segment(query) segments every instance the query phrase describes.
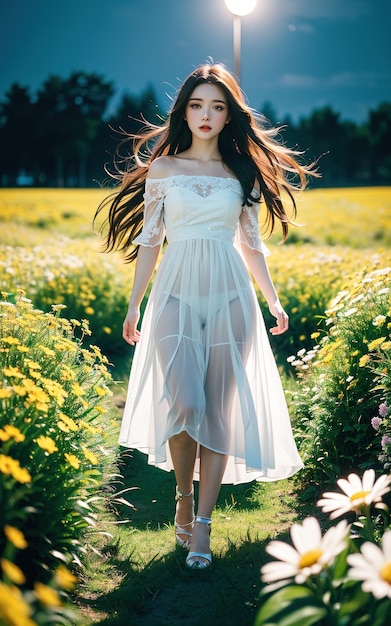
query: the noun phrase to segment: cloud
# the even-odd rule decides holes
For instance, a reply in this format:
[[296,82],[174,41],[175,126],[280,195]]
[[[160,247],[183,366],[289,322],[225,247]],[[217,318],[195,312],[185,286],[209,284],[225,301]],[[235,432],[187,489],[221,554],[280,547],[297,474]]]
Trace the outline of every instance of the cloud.
[[309,75],[303,74],[299,74],[287,73],[279,77],[278,82],[279,85],[285,87],[301,88],[304,87],[313,87],[317,85],[318,81],[316,77]]
[[288,26],[288,31],[289,29],[292,33],[293,32],[314,33],[316,29],[315,28],[312,24],[306,23],[290,23]]

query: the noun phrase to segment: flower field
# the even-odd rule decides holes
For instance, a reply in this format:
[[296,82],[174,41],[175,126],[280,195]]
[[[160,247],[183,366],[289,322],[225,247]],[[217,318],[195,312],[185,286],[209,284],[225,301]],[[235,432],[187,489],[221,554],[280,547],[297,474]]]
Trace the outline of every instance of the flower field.
[[[109,473],[115,452],[108,453],[105,447],[106,434],[119,427],[106,404],[114,381],[107,368],[108,357],[116,363],[131,352],[121,339],[122,324],[135,267],[124,264],[117,254],[104,255],[99,252],[100,240],[92,230],[92,218],[99,203],[108,193],[103,190],[0,190],[0,495],[2,510],[0,529],[0,623],[9,626],[31,626],[51,623],[78,624],[78,617],[69,606],[69,593],[76,583],[75,564],[82,563],[87,530],[92,527],[104,496],[99,491],[104,473]],[[292,228],[287,244],[278,245],[278,233],[268,243],[272,253],[267,261],[282,302],[290,316],[290,333],[271,339],[278,363],[296,386],[289,396],[296,436],[307,467],[301,476],[309,495],[353,468],[358,472],[370,467],[389,472],[391,460],[391,305],[390,301],[391,259],[391,188],[387,188],[307,190],[298,201],[298,228]],[[273,323],[260,297],[267,325]]]

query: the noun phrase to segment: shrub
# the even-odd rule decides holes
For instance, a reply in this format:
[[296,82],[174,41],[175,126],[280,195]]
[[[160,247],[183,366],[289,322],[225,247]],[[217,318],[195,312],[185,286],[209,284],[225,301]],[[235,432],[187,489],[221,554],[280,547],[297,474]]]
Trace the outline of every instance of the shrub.
[[[1,579],[0,586],[0,622],[6,624],[64,623],[75,624],[75,615],[66,622],[67,612],[63,606],[63,595],[72,588],[75,579],[67,568],[71,561],[79,563],[84,550],[82,539],[85,530],[94,524],[94,503],[98,496],[95,492],[100,483],[104,446],[105,428],[101,425],[111,378],[106,366],[107,360],[96,346],[84,349],[80,340],[90,332],[85,322],[70,321],[60,318],[61,305],[53,307],[52,314],[34,309],[29,301],[20,296],[13,302],[9,300],[0,302],[0,491],[2,503],[0,530]],[[77,331],[81,331],[81,338],[76,338]]]
[[[277,337],[271,337],[271,341],[279,366],[288,371],[287,358],[302,348],[309,350],[313,347],[312,333],[326,330],[324,313],[331,301],[347,281],[347,277],[356,275],[357,267],[364,265],[370,266],[379,263],[385,263],[388,256],[385,252],[369,250],[364,251],[352,250],[340,247],[320,247],[305,245],[301,246],[283,246],[272,251],[268,264],[282,304],[291,318],[289,332]],[[271,318],[263,298],[258,296],[267,324]]]
[[364,469],[370,466],[379,467],[377,449],[374,443],[375,432],[371,425],[371,419],[377,410],[381,389],[377,383],[379,372],[367,366],[375,351],[382,346],[384,358],[388,360],[390,343],[386,341],[385,329],[390,330],[391,319],[390,310],[390,290],[391,268],[363,269],[337,296],[326,313],[325,322],[327,330],[319,344],[309,351],[302,349],[290,360],[296,371],[299,379],[298,391],[294,393],[293,407],[296,415],[305,467],[300,474],[301,480],[306,484],[312,483],[318,486],[358,468]]
[[391,316],[391,306],[387,312],[387,316],[381,315],[374,319],[374,324],[381,329],[382,336],[371,345],[368,354],[368,360],[366,365],[374,375],[375,384],[374,391],[379,398],[379,405],[377,409],[377,415],[374,416],[371,421],[372,426],[376,432],[376,438],[374,444],[374,448],[378,455],[378,460],[385,471],[390,472],[391,468],[391,324],[389,320]]

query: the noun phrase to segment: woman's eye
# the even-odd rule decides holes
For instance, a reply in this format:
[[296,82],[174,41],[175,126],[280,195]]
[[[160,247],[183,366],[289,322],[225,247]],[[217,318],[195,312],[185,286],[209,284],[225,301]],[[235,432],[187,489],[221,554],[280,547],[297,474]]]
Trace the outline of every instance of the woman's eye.
[[200,105],[196,103],[194,103],[190,105],[190,109],[191,108],[195,109],[200,107]]

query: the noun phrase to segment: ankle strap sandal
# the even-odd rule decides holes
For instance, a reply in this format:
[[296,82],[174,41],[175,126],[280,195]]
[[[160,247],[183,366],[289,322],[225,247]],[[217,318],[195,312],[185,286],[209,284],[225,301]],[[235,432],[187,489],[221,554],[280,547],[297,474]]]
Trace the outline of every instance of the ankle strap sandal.
[[[192,535],[192,529],[194,524],[195,518],[193,517],[192,521],[188,523],[179,525],[176,521],[176,514],[174,520],[175,536],[176,542],[179,546],[184,548],[189,549]],[[189,493],[185,494],[181,492],[176,485],[176,493],[175,497],[176,503],[184,497],[189,497],[194,495],[194,490],[193,486]],[[183,539],[182,536],[188,537],[188,539]],[[190,527],[190,530],[186,530],[186,527]],[[193,507],[194,505],[194,499],[193,501]]]
[[[190,551],[188,555],[185,562],[186,566],[190,569],[205,569],[211,566],[212,562],[212,557],[211,553],[202,553],[194,551]],[[195,518],[194,523],[198,523],[207,524],[209,527],[209,532],[210,534],[212,520],[209,518],[197,515]]]

